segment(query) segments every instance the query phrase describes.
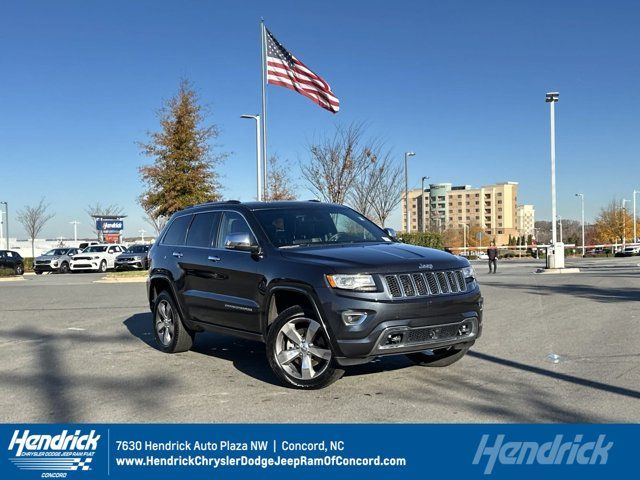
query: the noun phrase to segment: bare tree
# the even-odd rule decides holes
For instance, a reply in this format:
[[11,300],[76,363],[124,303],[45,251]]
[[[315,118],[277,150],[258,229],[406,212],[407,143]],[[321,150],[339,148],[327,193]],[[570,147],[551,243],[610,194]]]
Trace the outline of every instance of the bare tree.
[[46,204],[44,198],[42,198],[37,206],[26,206],[21,210],[17,212],[17,220],[21,223],[29,237],[31,238],[32,253],[32,257],[35,257],[35,246],[34,248],[35,239],[40,233],[47,222],[53,218],[56,215],[48,212],[49,204]]
[[373,193],[370,198],[371,209],[374,215],[374,218],[381,227],[384,227],[387,220],[392,211],[396,208],[401,201],[401,197],[403,189],[403,184],[402,167],[391,160],[391,156],[387,154],[379,166],[376,167],[377,173],[377,180],[374,185]]
[[308,163],[301,165],[302,175],[308,185],[309,190],[327,202],[344,204],[353,185],[372,164],[371,151],[365,146],[363,141],[364,129],[361,124],[352,124],[347,127],[337,126],[333,135],[325,137],[318,142],[307,146],[311,157]]
[[151,211],[146,211],[143,219],[151,226],[152,226],[156,234],[158,236],[166,224],[168,219],[164,216],[154,216]]
[[278,156],[275,155],[269,158],[267,185],[265,191],[265,201],[291,200],[295,200],[296,196],[294,192],[296,187],[292,182],[289,172],[290,170],[287,160],[281,162]]
[[95,234],[97,238],[99,234],[98,230],[95,227],[95,220],[94,216],[113,216],[122,215],[123,211],[122,207],[116,204],[111,204],[104,206],[100,202],[96,202],[94,205],[89,204],[85,210],[91,219],[92,230]]

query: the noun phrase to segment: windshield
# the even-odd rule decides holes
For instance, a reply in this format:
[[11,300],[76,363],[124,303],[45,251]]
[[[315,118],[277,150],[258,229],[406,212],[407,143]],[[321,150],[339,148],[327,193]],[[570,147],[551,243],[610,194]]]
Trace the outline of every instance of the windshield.
[[107,248],[106,246],[91,246],[89,247],[82,251],[86,253],[97,252],[105,252]]
[[45,256],[55,256],[64,255],[67,253],[68,249],[52,249],[43,254]]
[[328,205],[321,207],[303,207],[268,209],[255,211],[256,216],[273,244],[278,247],[292,247],[304,245],[317,245],[372,242],[392,242],[383,230],[356,212],[346,207]]
[[125,251],[128,253],[145,253],[149,250],[149,246],[143,245],[135,245],[130,247]]

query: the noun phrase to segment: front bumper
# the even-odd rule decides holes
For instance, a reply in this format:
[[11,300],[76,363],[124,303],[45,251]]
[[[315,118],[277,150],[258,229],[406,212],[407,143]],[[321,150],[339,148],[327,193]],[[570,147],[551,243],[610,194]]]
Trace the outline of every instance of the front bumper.
[[144,267],[144,261],[143,259],[139,259],[123,260],[116,259],[115,262],[115,267],[116,269],[121,268],[128,268],[143,269]]
[[100,262],[103,260],[95,260],[80,260],[76,262],[72,262],[70,265],[70,271],[99,271]]
[[59,267],[59,263],[54,266],[51,262],[46,262],[48,263],[38,263],[34,264],[33,269],[34,271],[41,272],[45,272],[58,271]]
[[[472,343],[482,335],[482,317],[483,299],[477,285],[473,290],[459,294],[397,300],[360,298],[356,295],[339,294],[330,289],[322,289],[318,292],[326,321],[330,331],[329,335],[336,352],[336,360],[342,365],[364,363],[378,356],[408,353],[466,343]],[[344,311],[359,311],[368,313],[366,319],[359,325],[345,325],[341,318]],[[400,341],[390,344],[386,343],[392,335],[400,335]],[[458,332],[464,326],[464,332]]]

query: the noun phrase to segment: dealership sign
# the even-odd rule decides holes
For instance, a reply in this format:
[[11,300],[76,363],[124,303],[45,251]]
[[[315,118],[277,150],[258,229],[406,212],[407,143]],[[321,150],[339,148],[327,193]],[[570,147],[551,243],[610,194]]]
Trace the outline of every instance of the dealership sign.
[[102,220],[98,219],[96,222],[96,229],[100,231],[119,231],[123,230],[123,220]]

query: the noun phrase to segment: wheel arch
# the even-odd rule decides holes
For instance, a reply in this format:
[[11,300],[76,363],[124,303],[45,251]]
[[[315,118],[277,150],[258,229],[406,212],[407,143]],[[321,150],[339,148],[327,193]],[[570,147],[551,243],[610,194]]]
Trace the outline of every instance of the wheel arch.
[[268,293],[267,300],[265,304],[267,308],[262,320],[262,332],[265,339],[270,326],[280,313],[293,306],[300,306],[304,309],[308,309],[315,315],[322,325],[331,343],[335,346],[333,333],[321,312],[317,301],[310,290],[301,286],[293,285],[279,285],[271,288]]

